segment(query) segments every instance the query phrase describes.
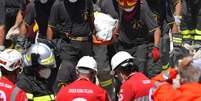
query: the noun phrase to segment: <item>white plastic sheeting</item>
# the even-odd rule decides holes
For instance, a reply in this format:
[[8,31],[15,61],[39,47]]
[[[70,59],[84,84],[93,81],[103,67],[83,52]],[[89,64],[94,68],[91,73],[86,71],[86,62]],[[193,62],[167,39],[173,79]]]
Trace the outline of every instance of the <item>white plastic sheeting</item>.
[[112,39],[112,33],[114,29],[117,25],[118,24],[118,20],[111,17],[110,15],[102,13],[103,12],[95,12],[94,14],[95,18],[94,25],[95,23],[96,32],[97,30],[96,36],[97,38],[104,41],[108,41]]

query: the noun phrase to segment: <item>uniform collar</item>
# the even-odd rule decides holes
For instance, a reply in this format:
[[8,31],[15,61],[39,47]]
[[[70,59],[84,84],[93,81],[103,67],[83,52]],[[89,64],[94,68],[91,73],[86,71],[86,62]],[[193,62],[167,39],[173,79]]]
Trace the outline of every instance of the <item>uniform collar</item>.
[[78,78],[77,81],[82,80],[91,81],[87,78],[82,76]]
[[3,76],[1,78],[0,76],[0,80],[2,80],[8,83],[9,84],[15,85],[14,84],[13,82],[12,82],[7,78]]
[[137,73],[138,72],[135,72],[131,73],[128,77],[128,79]]

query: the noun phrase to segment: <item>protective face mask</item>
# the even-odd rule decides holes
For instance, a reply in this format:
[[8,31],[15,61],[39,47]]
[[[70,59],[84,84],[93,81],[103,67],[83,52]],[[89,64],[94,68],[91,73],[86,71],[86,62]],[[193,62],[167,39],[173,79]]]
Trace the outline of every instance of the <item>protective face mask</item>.
[[79,0],[69,0],[69,2],[74,3],[78,1]]
[[132,8],[125,8],[124,11],[129,12],[133,11],[135,7],[130,7]]
[[40,0],[40,3],[44,4],[47,3],[48,0]]
[[38,72],[41,78],[48,79],[49,78],[51,73],[51,69],[49,68],[43,68],[38,71],[40,72]]

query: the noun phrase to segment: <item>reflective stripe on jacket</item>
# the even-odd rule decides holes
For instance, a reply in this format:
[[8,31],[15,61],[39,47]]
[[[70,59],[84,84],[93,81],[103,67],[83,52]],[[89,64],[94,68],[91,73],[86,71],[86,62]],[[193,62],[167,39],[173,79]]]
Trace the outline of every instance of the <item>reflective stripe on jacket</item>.
[[55,96],[53,94],[40,96],[34,97],[34,95],[29,93],[26,93],[27,97],[29,100],[38,101],[51,101],[55,100]]

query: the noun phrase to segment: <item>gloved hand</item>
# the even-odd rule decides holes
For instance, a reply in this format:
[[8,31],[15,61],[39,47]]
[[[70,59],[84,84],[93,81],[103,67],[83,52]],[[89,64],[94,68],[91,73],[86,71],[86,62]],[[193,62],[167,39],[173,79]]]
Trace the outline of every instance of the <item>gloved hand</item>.
[[160,56],[159,48],[155,47],[153,47],[152,52],[152,56],[154,60],[154,62],[157,62],[159,60]]

